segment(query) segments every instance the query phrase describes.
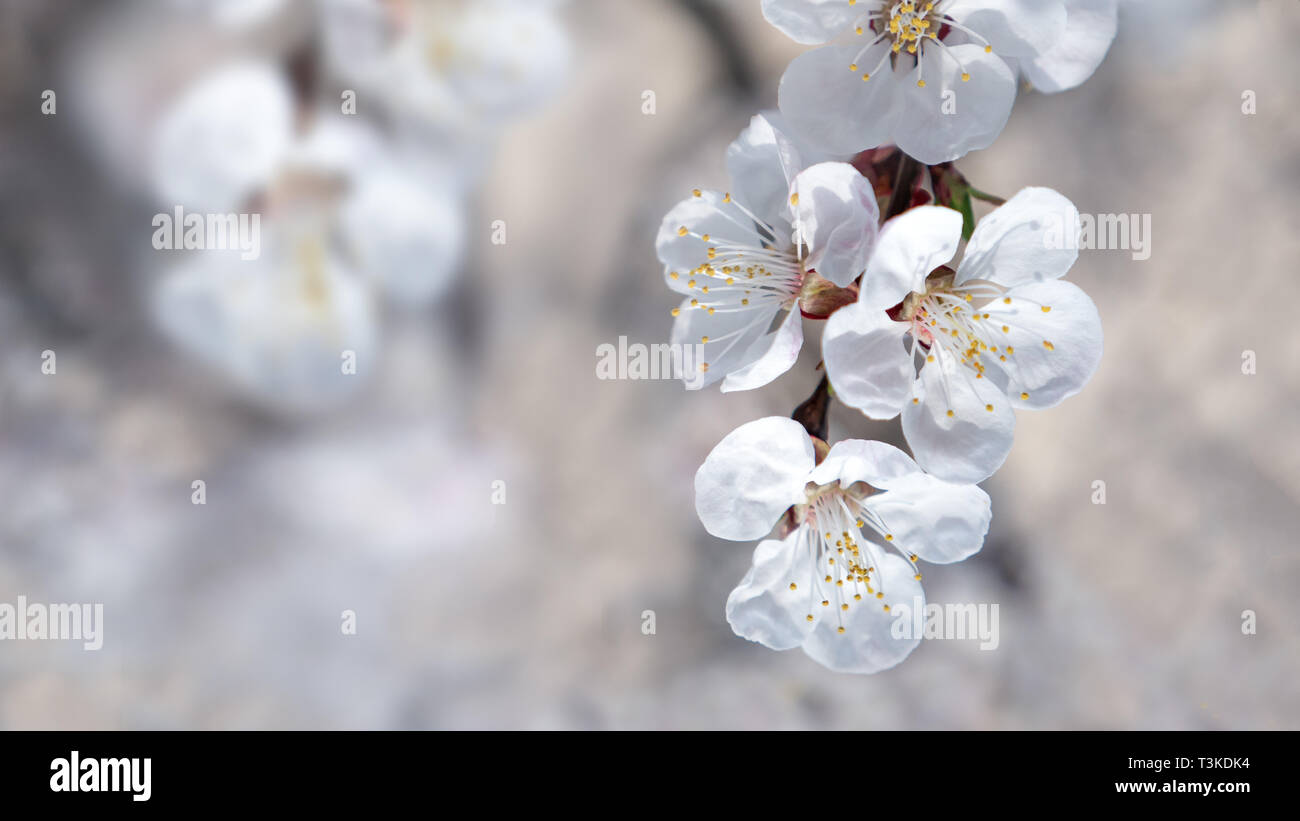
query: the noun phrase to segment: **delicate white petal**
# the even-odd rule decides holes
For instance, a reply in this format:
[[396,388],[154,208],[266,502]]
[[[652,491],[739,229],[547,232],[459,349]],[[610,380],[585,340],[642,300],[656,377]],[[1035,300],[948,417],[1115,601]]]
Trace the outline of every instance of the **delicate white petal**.
[[850,439],[836,443],[823,460],[811,473],[810,480],[819,485],[827,485],[838,482],[843,489],[857,482],[864,482],[875,488],[893,487],[893,483],[914,474],[921,474],[921,469],[912,458],[898,448],[881,441]]
[[[927,472],[949,481],[973,483],[986,479],[1002,465],[1010,451],[1014,435],[1015,418],[1012,406],[1000,389],[988,378],[975,378],[973,372],[936,347],[935,361],[927,363],[922,369],[916,384],[917,395],[903,406],[902,423],[905,436],[916,460]],[[952,373],[944,374],[945,362]]]
[[1032,187],[1023,190],[979,221],[958,267],[955,284],[960,285],[971,280],[987,280],[1009,287],[1025,283],[1052,280],[1063,276],[1077,259],[1078,211],[1071,201],[1050,188]]
[[775,124],[780,119],[776,112],[755,115],[748,126],[728,148],[726,156],[727,167],[732,183],[732,195],[760,219],[772,224],[778,221],[789,222],[789,208],[787,200],[791,182],[804,167],[799,148]]
[[680,353],[685,371],[682,376],[688,389],[693,390],[704,388],[749,365],[768,348],[755,352],[754,346],[767,332],[781,307],[774,303],[762,303],[749,308],[716,310],[712,315],[704,308],[692,306],[688,297],[679,306],[679,315],[674,322],[670,341]]
[[726,618],[736,634],[775,650],[785,650],[800,646],[815,626],[807,620],[811,592],[809,582],[813,572],[813,546],[809,544],[810,530],[805,526],[794,530],[782,540],[764,540],[755,548],[751,567],[739,584],[730,594],[726,603]]
[[749,364],[728,374],[721,387],[722,392],[741,391],[762,387],[788,371],[797,361],[803,342],[802,315],[796,306],[787,315],[777,330],[756,340],[741,359]]
[[991,518],[991,507],[988,495],[976,485],[951,483],[918,471],[887,482],[885,491],[868,497],[864,504],[882,523],[892,537],[891,545],[906,553],[914,554],[924,561],[941,564],[963,560],[981,549]]
[[863,14],[863,9],[851,5],[847,0],[762,0],[762,11],[765,19],[796,42],[807,45],[821,44],[831,40]]
[[1044,53],[1058,42],[1065,32],[1067,19],[1066,10],[1061,0],[952,0],[942,8],[946,14],[977,33],[991,44],[995,53],[1001,57],[1031,57]]
[[[803,53],[792,61],[781,79],[778,92],[780,110],[796,134],[813,146],[829,152],[850,154],[879,145],[889,140],[897,81],[886,57],[890,46],[882,42],[859,57],[859,47],[826,46]],[[884,60],[881,70],[868,81],[863,82],[862,75]],[[858,71],[850,70],[850,65],[858,65]]]
[[768,417],[745,424],[733,431],[712,450],[695,475],[696,510],[707,531],[716,537],[738,541],[758,539],[766,535],[790,505],[805,500],[804,487],[815,462],[812,441],[801,424],[785,417]]
[[207,74],[185,93],[163,116],[154,135],[152,149],[152,177],[158,195],[163,201],[195,209],[224,212],[238,210],[254,191],[267,183],[292,142],[294,106],[292,92],[283,73],[270,64],[240,63]]
[[828,162],[815,165],[799,173],[791,186],[792,200],[797,196],[795,211],[796,226],[809,250],[805,265],[839,287],[846,287],[864,271],[879,232],[879,211],[873,186],[857,169],[846,163]]
[[874,419],[890,419],[897,415],[909,397],[915,374],[911,356],[905,347],[909,325],[889,318],[885,311],[859,302],[840,309],[830,316],[823,334],[822,350],[826,371],[837,398]]
[[[893,626],[900,615],[899,604],[910,610],[919,604],[923,607],[924,593],[913,568],[907,561],[892,553],[883,556],[878,564],[875,585],[884,595],[883,599],[868,598],[861,602],[851,602],[848,610],[818,616],[814,630],[802,646],[806,654],[829,669],[840,672],[873,673],[895,666],[910,654],[921,641],[921,635],[900,633],[903,637],[895,637]],[[837,632],[841,624],[845,629],[844,633]],[[890,611],[883,610],[885,605],[890,605]]]
[[[656,240],[656,249],[660,260],[665,266],[665,282],[673,290],[684,294],[692,292],[688,285],[693,270],[709,261],[708,249],[723,238],[731,244],[760,248],[763,240],[750,221],[732,204],[725,203],[723,195],[710,191],[702,191],[699,197],[691,196],[680,202],[669,211],[661,224]],[[711,242],[705,242],[701,237],[710,236]],[[684,236],[680,232],[683,227],[688,229]]]
[[[894,131],[895,141],[904,152],[923,163],[931,165],[958,159],[970,151],[988,147],[1002,131],[1010,115],[1016,94],[1015,76],[1003,60],[978,46],[969,44],[940,48],[932,44],[923,48],[922,60],[901,82]],[[969,81],[962,81],[963,72],[969,76]]]
[[1105,57],[1117,33],[1117,0],[1065,0],[1067,15],[1065,33],[1053,46],[1032,59],[1026,59],[1020,64],[1024,75],[1037,90],[1047,93],[1054,93],[1076,87],[1090,78]]
[[962,218],[958,211],[940,206],[918,206],[890,220],[883,226],[862,281],[859,302],[863,305],[885,310],[899,304],[909,293],[922,291],[927,276],[936,268],[951,260],[961,240]]
[[[1069,282],[1057,280],[1022,285],[1008,291],[1005,297],[996,299],[983,309],[990,317],[986,324],[999,329],[994,335],[1002,340],[999,354],[986,353],[984,359],[989,367],[987,378],[996,382],[1007,394],[1015,406],[1035,409],[1051,407],[1080,391],[1098,368],[1103,348],[1102,326],[1095,304],[1081,289]],[[1005,363],[998,356],[1007,356]],[[1008,356],[1007,345],[1013,350]]]

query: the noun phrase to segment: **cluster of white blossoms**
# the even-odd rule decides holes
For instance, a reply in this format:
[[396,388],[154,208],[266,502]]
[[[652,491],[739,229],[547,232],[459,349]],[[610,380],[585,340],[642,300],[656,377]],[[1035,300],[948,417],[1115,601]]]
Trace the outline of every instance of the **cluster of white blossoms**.
[[174,0],[178,13],[237,27],[246,35],[253,26],[306,31],[284,43],[279,54],[221,59],[188,81],[161,106],[144,141],[148,187],[158,205],[201,214],[258,214],[260,252],[254,260],[208,250],[177,257],[152,290],[152,310],[162,330],[184,350],[216,369],[247,396],[269,406],[301,411],[325,407],[356,389],[358,379],[340,379],[343,353],[364,360],[375,346],[384,305],[399,309],[429,305],[453,283],[464,256],[467,203],[504,125],[548,98],[567,74],[570,44],[556,12],[561,3],[514,0],[316,0],[308,5],[264,0]]
[[[707,531],[721,539],[759,541],[751,569],[727,601],[727,619],[737,634],[777,650],[798,647],[833,671],[871,673],[894,666],[912,651],[920,638],[891,629],[897,604],[912,606],[923,597],[919,562],[959,562],[980,550],[991,519],[990,498],[976,485],[999,469],[1011,449],[1016,409],[1048,409],[1081,390],[1100,364],[1103,332],[1096,308],[1083,291],[1062,279],[1077,259],[1079,214],[1069,199],[1047,188],[1026,188],[1005,202],[972,189],[950,161],[993,142],[1010,115],[1018,73],[1047,92],[1070,88],[1093,74],[1115,34],[1115,0],[761,0],[766,19],[801,43],[825,43],[843,35],[860,39],[853,45],[826,45],[795,59],[780,84],[780,112],[758,114],[727,151],[730,191],[695,190],[666,215],[656,240],[668,287],[682,297],[674,309],[673,343],[701,346],[700,372],[682,375],[689,390],[719,382],[723,392],[766,386],[794,366],[804,342],[803,320],[825,320],[821,352],[825,376],[816,394],[790,418],[770,417],[740,426],[716,446],[695,475],[696,510]],[[880,421],[898,417],[912,456],[879,441],[826,442],[825,405],[833,398]],[[977,221],[971,200],[985,199],[999,206]]]

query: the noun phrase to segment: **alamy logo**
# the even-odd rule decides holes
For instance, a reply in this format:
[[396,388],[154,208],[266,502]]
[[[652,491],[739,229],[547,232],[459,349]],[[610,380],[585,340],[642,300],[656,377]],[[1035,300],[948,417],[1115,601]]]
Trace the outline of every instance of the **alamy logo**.
[[656,343],[651,344],[637,343],[629,344],[627,336],[619,336],[617,347],[611,343],[603,343],[597,347],[596,377],[602,380],[660,380],[683,379],[688,387],[702,386],[708,367],[704,357],[704,344]]
[[1145,261],[1150,259],[1152,250],[1152,217],[1151,213],[1115,214],[1079,214],[1078,223],[1067,230],[1068,220],[1060,214],[1048,213],[1043,245],[1052,250],[1129,250],[1134,261]]
[[48,605],[36,602],[28,603],[25,596],[19,595],[16,604],[0,601],[0,640],[82,640],[84,650],[100,650],[103,644],[103,604],[52,603]]
[[252,260],[260,256],[260,214],[234,213],[186,213],[181,206],[176,206],[173,214],[159,213],[154,216],[151,223],[155,230],[152,237],[152,245],[157,250],[240,250],[242,260]]
[[80,758],[79,751],[73,750],[68,758],[54,758],[51,763],[50,789],[54,792],[131,792],[133,801],[148,801],[151,796],[151,758]]
[[920,596],[915,596],[911,605],[897,604],[893,611],[895,617],[891,626],[891,635],[896,639],[909,640],[915,638],[930,640],[980,640],[979,649],[984,650],[996,650],[1000,643],[999,628],[999,604],[971,603],[926,604]]

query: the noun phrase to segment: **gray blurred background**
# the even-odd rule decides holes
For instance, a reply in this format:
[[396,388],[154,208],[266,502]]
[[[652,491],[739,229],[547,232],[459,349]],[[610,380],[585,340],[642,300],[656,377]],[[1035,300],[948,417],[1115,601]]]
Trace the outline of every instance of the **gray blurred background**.
[[[479,167],[459,188],[463,246],[445,290],[422,304],[375,297],[374,345],[344,398],[304,410],[240,389],[161,330],[149,303],[179,253],[149,248],[150,217],[172,207],[139,183],[150,123],[188,80],[234,53],[253,53],[293,69],[297,93],[336,103],[348,73],[323,59],[317,4],[291,2],[249,22],[203,20],[201,4],[6,1],[0,21],[0,601],[103,602],[105,647],[86,653],[77,642],[0,641],[0,728],[474,728],[1155,729],[1300,727],[1300,552],[1300,324],[1296,320],[1298,238],[1300,11],[1281,0],[1127,2],[1113,51],[1089,84],[1058,96],[1023,93],[1001,139],[958,164],[977,187],[1006,196],[1029,184],[1056,187],[1087,213],[1151,213],[1152,258],[1136,263],[1126,251],[1085,251],[1070,275],[1099,305],[1107,353],[1087,390],[1052,411],[1019,414],[1015,450],[987,487],[994,523],[984,551],[962,564],[924,569],[930,602],[998,602],[1001,646],[989,653],[965,641],[926,641],[899,668],[867,678],[829,673],[796,651],[777,654],[732,635],[722,605],[749,564],[751,546],[710,539],[693,515],[692,473],[716,441],[744,421],[789,412],[816,386],[817,328],[798,366],[766,390],[686,393],[678,383],[597,380],[595,348],[608,341],[666,342],[674,299],[663,287],[652,241],[662,215],[693,186],[726,188],[723,151],[755,111],[774,105],[780,72],[801,49],[763,21],[757,0],[559,3],[552,12],[571,49],[552,89],[522,91],[537,103],[484,137],[478,124],[423,123],[407,139],[431,166]],[[831,434],[901,441],[897,423],[874,423],[837,406]],[[57,115],[41,114],[41,90],[58,90]],[[42,351],[57,352],[57,374],[41,373]],[[1242,611],[1257,613],[1257,635],[1242,634]],[[193,480],[206,482],[207,504],[191,504]],[[356,635],[340,631],[342,611],[356,612]],[[505,245],[491,242],[495,220],[509,227]],[[1257,374],[1242,374],[1245,350],[1256,352]],[[1106,505],[1093,504],[1094,481],[1107,483]],[[1244,91],[1255,92],[1257,114],[1242,114]],[[655,91],[656,113],[643,114],[643,91]],[[655,611],[655,634],[643,634],[643,611]]]

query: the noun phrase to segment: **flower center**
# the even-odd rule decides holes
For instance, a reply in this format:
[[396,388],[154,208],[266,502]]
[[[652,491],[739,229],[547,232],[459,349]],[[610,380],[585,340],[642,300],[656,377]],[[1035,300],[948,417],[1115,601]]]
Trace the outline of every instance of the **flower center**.
[[[984,46],[986,54],[992,52],[992,46],[982,37],[944,13],[939,7],[944,5],[944,0],[880,0],[873,11],[868,11],[855,22],[854,29],[857,36],[872,31],[876,36],[858,52],[848,69],[855,72],[861,71],[863,58],[878,45],[888,43],[888,48],[879,49],[880,55],[875,61],[874,67],[862,72],[862,80],[868,81],[883,68],[886,61],[890,61],[895,69],[909,70],[914,66],[919,67],[917,86],[923,89],[926,85],[921,57],[927,47],[938,48],[958,65],[962,82],[970,81],[970,73],[945,45],[943,39],[952,30],[963,32],[975,42]],[[914,57],[911,61],[899,60],[904,54]],[[856,6],[859,0],[846,0],[850,6]]]
[[[801,531],[812,554],[812,572],[808,580],[790,580],[790,591],[800,590],[800,583],[807,586],[809,601],[807,620],[811,622],[834,615],[838,633],[846,633],[844,616],[851,608],[867,606],[874,602],[887,612],[891,609],[882,577],[876,570],[887,550],[884,545],[863,537],[864,531],[875,532],[884,543],[899,549],[886,524],[864,504],[864,499],[875,491],[858,483],[847,490],[837,483],[818,487],[810,485],[807,503],[800,508],[803,521]],[[901,553],[915,566],[917,558],[914,554]],[[920,581],[919,571],[914,578]]]
[[[914,354],[924,354],[926,364],[935,362],[938,355],[945,355],[946,361],[959,363],[964,369],[954,374],[944,368],[939,372],[945,377],[957,374],[981,379],[985,377],[986,360],[1006,364],[1012,362],[1016,348],[1008,341],[1012,332],[1029,330],[1007,310],[1015,303],[1021,303],[1043,313],[1051,313],[1052,306],[1021,296],[1008,296],[1006,290],[992,282],[974,281],[954,286],[954,274],[947,269],[939,269],[927,279],[925,293],[911,293],[898,308],[897,319],[909,322]],[[1042,340],[1045,351],[1055,351],[1055,345],[1049,340]],[[995,305],[1000,309],[996,315],[987,309]],[[988,403],[984,409],[990,413],[996,408]],[[1029,399],[1029,393],[1020,393],[1021,400]],[[951,417],[955,412],[950,409],[947,413]]]

